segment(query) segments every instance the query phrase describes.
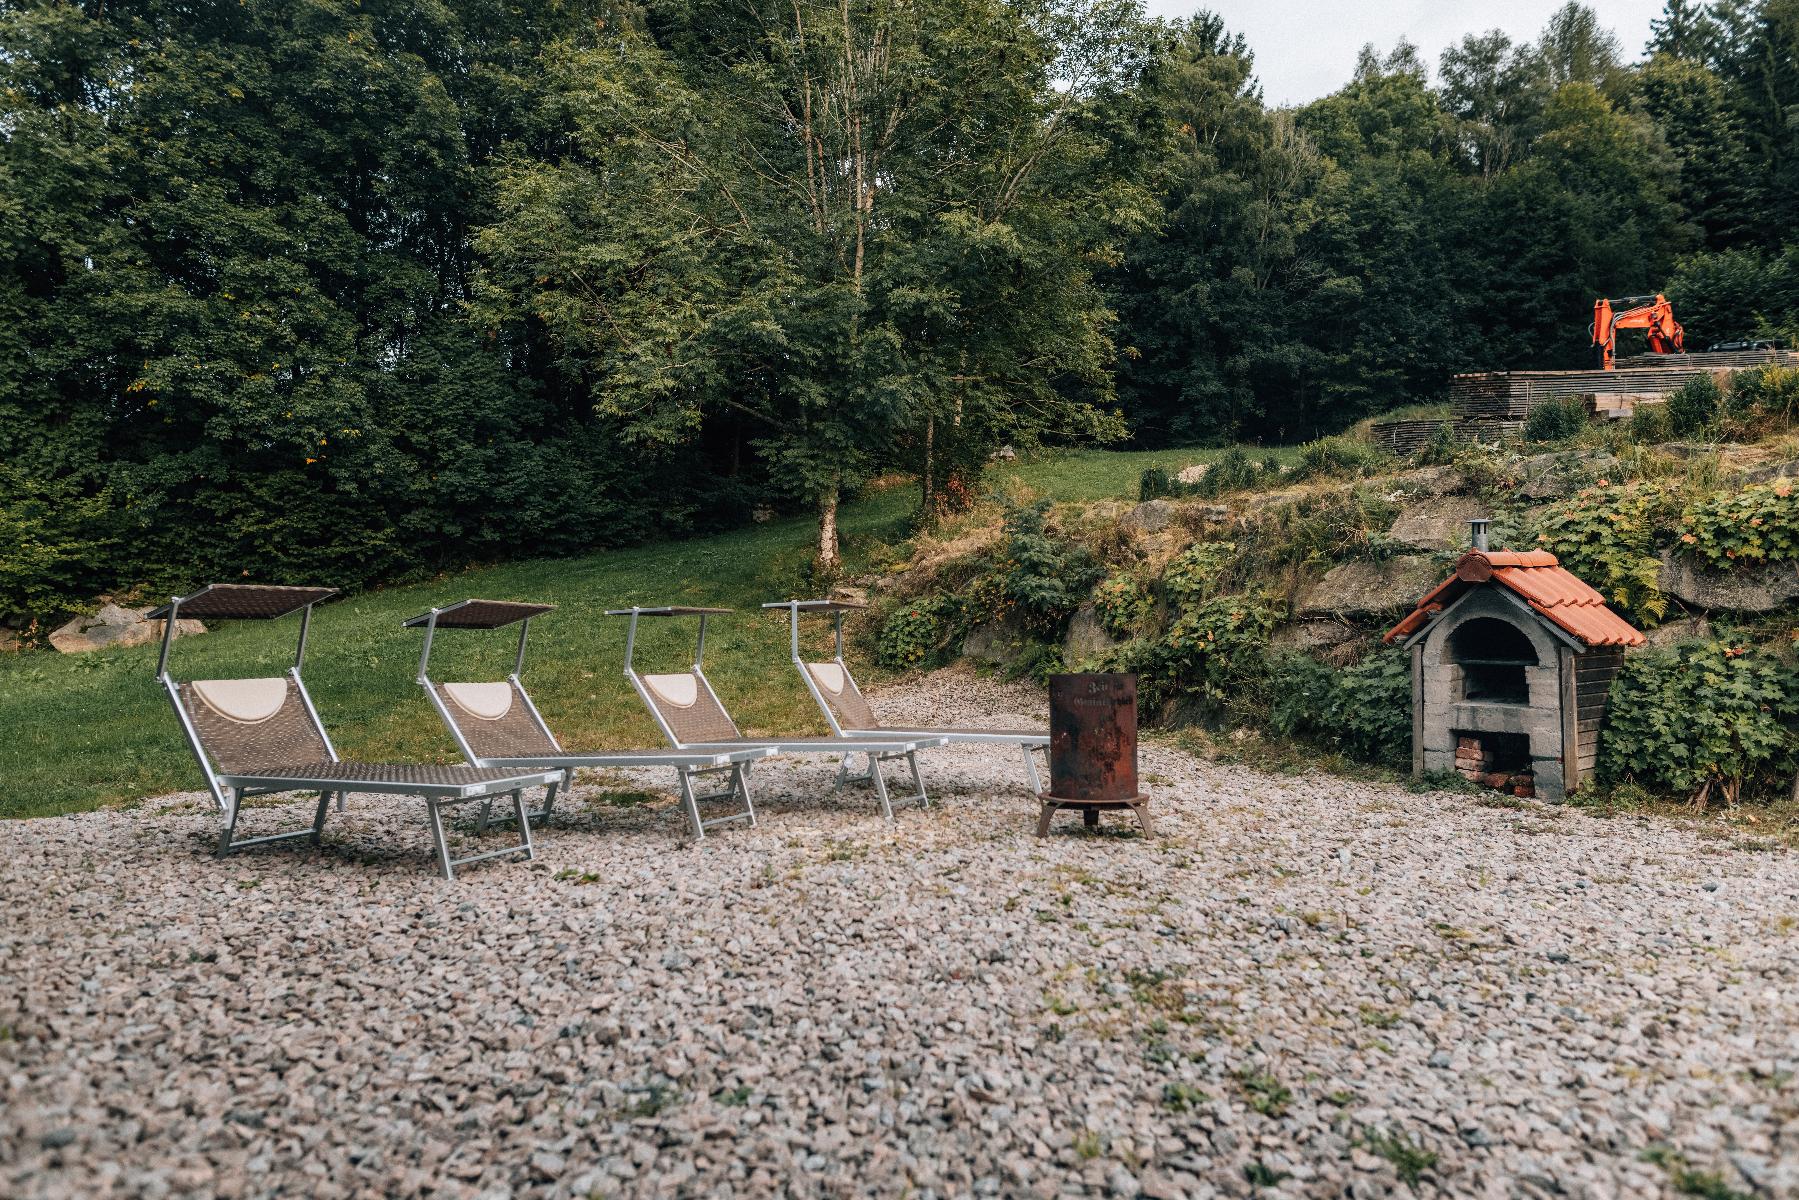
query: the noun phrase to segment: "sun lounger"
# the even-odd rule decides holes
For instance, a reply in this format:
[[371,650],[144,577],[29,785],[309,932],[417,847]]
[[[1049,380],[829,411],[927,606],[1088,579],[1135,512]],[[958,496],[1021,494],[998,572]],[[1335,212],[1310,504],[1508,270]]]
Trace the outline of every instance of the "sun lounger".
[[[915,791],[896,802],[928,805],[928,797],[917,762],[917,751],[947,744],[944,738],[929,735],[920,737],[881,734],[868,737],[745,737],[725,710],[702,669],[708,618],[732,611],[724,608],[674,607],[611,609],[605,615],[629,617],[624,673],[673,747],[684,750],[703,751],[765,746],[783,755],[833,755],[845,758],[858,752],[870,756],[868,773],[856,779],[873,784],[885,819],[893,820],[893,805],[880,766],[887,761],[904,761],[909,769]],[[698,634],[691,671],[667,674],[638,674],[633,661],[640,618],[698,617]],[[847,775],[840,766],[839,787]]]
[[[764,609],[786,609],[789,613],[791,659],[834,732],[842,737],[942,737],[950,744],[1017,745],[1022,752],[1033,797],[1044,790],[1034,754],[1047,751],[1050,738],[1048,729],[1034,729],[932,726],[927,723],[896,725],[881,723],[864,697],[844,659],[844,620],[846,613],[866,609],[867,605],[827,600],[797,600],[765,603]],[[801,652],[799,632],[801,613],[830,614],[834,619],[835,645],[833,658],[825,662],[806,662]]]
[[[482,767],[531,767],[562,770],[569,784],[576,769],[599,768],[666,767],[675,770],[682,804],[696,840],[702,840],[708,828],[741,820],[755,825],[755,810],[748,786],[748,763],[773,754],[772,749],[760,746],[707,752],[625,751],[565,752],[521,682],[530,623],[535,618],[554,610],[554,605],[471,599],[426,612],[403,622],[404,627],[424,628],[425,636],[417,677],[469,764]],[[495,630],[517,623],[518,639],[512,672],[503,680],[480,682],[437,682],[430,677],[430,661],[436,634],[439,629]],[[694,776],[728,775],[725,790],[704,794],[695,793]],[[736,800],[737,806],[724,815],[702,819],[699,804],[722,800]],[[548,801],[541,812],[528,814],[528,819],[546,824],[551,816]]]
[[[318,844],[334,794],[341,812],[347,792],[413,795],[424,800],[442,874],[453,879],[455,867],[512,853],[534,858],[528,821],[520,821],[521,840],[513,846],[452,859],[442,824],[441,808],[510,794],[519,814],[525,813],[524,788],[541,786],[551,793],[561,783],[562,773],[535,769],[345,762],[336,753],[301,677],[313,605],[336,595],[336,589],[215,584],[151,612],[150,617],[166,621],[157,671],[222,817],[218,854],[302,837]],[[224,620],[272,619],[301,614],[295,663],[283,677],[176,681],[168,672],[172,636],[178,617]],[[273,793],[317,790],[320,796],[310,828],[241,840],[234,839],[237,822],[246,798]]]

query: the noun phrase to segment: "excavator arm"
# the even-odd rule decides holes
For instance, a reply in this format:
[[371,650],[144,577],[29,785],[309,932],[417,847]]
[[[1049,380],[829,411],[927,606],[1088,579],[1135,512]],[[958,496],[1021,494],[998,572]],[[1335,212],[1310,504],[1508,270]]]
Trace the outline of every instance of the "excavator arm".
[[1596,301],[1591,332],[1595,364],[1606,371],[1615,369],[1617,331],[1623,329],[1644,329],[1647,333],[1649,349],[1656,354],[1684,353],[1684,330],[1674,317],[1672,306],[1665,296],[1659,293],[1653,296],[1628,297],[1615,301],[1603,298]]

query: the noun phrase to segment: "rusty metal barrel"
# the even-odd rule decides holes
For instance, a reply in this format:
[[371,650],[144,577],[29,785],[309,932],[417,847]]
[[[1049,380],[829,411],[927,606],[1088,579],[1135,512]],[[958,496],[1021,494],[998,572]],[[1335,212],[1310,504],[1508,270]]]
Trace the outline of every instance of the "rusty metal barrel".
[[1138,790],[1136,675],[1116,673],[1053,674],[1050,679],[1050,789],[1040,795],[1039,836],[1047,835],[1053,813],[1063,808],[1080,808],[1086,826],[1096,826],[1102,809],[1131,808],[1148,834],[1151,830],[1146,797]]

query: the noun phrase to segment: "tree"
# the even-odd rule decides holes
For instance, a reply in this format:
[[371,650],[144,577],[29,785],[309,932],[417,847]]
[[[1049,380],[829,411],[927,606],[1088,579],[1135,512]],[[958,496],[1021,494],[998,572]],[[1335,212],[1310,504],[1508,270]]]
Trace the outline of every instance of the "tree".
[[1667,0],[1663,15],[1651,21],[1651,37],[1647,45],[1647,53],[1652,57],[1664,55],[1703,64],[1714,62],[1723,38],[1723,27],[1712,12],[1712,5],[1691,0]]
[[1547,67],[1543,59],[1528,46],[1515,46],[1507,35],[1496,29],[1481,35],[1471,35],[1444,51],[1439,64],[1440,93],[1445,108],[1457,118],[1464,151],[1477,171],[1488,180],[1512,166],[1526,149],[1550,91]]
[[1134,3],[879,0],[853,8],[826,0],[750,3],[722,22],[712,7],[673,1],[652,11],[649,37],[625,29],[596,49],[569,55],[556,77],[572,121],[570,151],[559,163],[518,162],[502,185],[503,220],[483,233],[486,311],[494,322],[542,321],[563,364],[634,446],[671,445],[692,437],[711,413],[737,411],[755,427],[755,446],[782,487],[812,503],[818,519],[817,566],[828,575],[839,567],[838,499],[876,467],[905,431],[940,427],[946,413],[989,442],[1009,430],[1106,434],[1110,390],[1107,312],[1090,272],[1115,228],[1146,219],[1148,202],[1108,143],[1107,108],[1130,90],[1147,57]]
[[1548,71],[1551,83],[1558,88],[1571,83],[1584,84],[1603,89],[1613,84],[1619,73],[1621,47],[1617,36],[1602,26],[1593,10],[1578,2],[1569,2],[1551,16],[1539,40],[1538,51]]

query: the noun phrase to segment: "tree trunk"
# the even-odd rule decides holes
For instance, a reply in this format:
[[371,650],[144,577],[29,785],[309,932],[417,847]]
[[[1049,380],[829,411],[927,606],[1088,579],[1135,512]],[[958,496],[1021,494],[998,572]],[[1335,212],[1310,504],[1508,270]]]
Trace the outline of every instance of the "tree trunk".
[[921,493],[922,510],[927,521],[932,511],[934,499],[934,416],[927,416],[924,434],[924,456]]
[[826,579],[834,577],[841,568],[837,522],[839,495],[838,485],[834,480],[820,494],[818,500],[818,523],[819,535],[815,566],[819,575]]

